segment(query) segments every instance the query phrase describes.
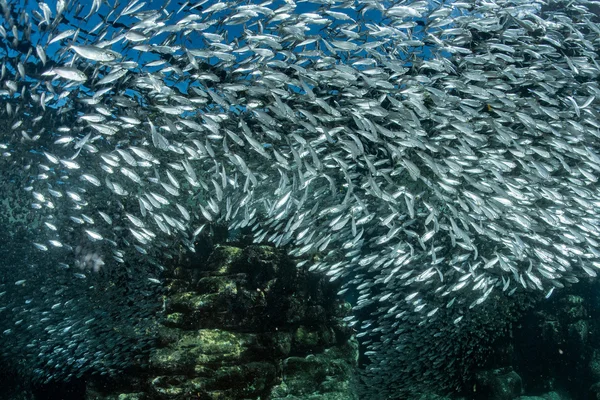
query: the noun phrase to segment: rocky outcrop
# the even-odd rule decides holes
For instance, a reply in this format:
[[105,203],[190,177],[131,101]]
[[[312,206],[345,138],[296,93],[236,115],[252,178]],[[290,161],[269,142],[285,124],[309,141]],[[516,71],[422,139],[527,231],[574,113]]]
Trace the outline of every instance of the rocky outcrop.
[[114,393],[97,384],[88,388],[86,400],[99,399],[173,400],[186,399],[338,399],[351,400],[356,398],[355,369],[358,357],[358,345],[341,319],[349,313],[349,306],[336,299],[337,287],[321,277],[311,274],[275,249],[267,246],[250,246],[245,248],[217,246],[201,269],[180,268],[175,271],[164,297],[164,308],[159,323],[159,345],[151,351],[148,370]]

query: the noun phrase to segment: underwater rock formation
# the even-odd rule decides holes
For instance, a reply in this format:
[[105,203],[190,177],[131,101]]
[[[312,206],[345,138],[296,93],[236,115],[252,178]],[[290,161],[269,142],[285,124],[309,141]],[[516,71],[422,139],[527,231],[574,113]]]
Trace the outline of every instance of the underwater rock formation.
[[108,390],[100,384],[92,385],[86,393],[86,400],[106,400],[120,396],[139,400],[204,399],[301,399],[358,400],[356,371],[358,355],[357,345],[342,320],[351,309],[336,299],[337,286],[299,267],[281,251],[269,246],[251,246],[247,247],[217,246],[202,269],[176,269],[164,297],[164,310],[156,315],[159,325],[158,344],[150,351],[148,368],[142,378],[134,378],[135,385]]
[[600,380],[600,342],[598,338],[600,331],[599,317],[600,307],[600,288],[597,282],[583,282],[560,292],[556,296],[549,299],[542,298],[532,302],[520,312],[520,317],[513,321],[508,334],[498,340],[490,349],[486,362],[474,370],[473,377],[462,393],[469,398],[477,400],[502,399],[532,399],[587,400],[596,398]]

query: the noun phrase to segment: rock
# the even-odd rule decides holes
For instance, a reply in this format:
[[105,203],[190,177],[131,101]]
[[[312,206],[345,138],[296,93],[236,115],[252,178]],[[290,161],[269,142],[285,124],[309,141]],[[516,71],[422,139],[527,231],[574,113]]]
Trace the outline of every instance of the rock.
[[144,377],[131,387],[124,386],[107,393],[89,391],[86,400],[114,400],[121,396],[132,400],[139,394],[141,400],[183,400],[196,399],[217,400],[282,399],[357,400],[355,370],[358,363],[358,346],[342,319],[350,312],[350,307],[335,297],[339,288],[320,277],[300,268],[282,252],[269,246],[251,246],[244,248],[217,245],[201,268],[178,268],[164,296],[164,313],[157,316],[158,346],[150,351],[149,366]]
[[585,307],[584,300],[581,296],[573,295],[567,295],[561,302],[561,312],[563,315],[563,319],[570,322],[579,320],[587,316],[587,312]]
[[93,400],[97,400],[95,399],[102,400],[145,400],[149,398],[143,393],[122,393],[117,395],[105,396],[96,393],[92,390],[88,390],[86,394],[86,399]]
[[256,336],[252,334],[236,333],[220,330],[210,330],[206,329],[188,333],[181,334],[179,340],[168,347],[155,350],[150,359],[150,367],[156,371],[173,373],[194,371],[195,367],[200,364],[212,364],[219,362],[239,363],[251,359],[252,347],[257,345]]
[[594,349],[589,363],[588,366],[589,372],[591,376],[591,377],[595,382],[599,382],[600,380],[600,349]]
[[521,396],[514,400],[570,400],[570,397],[566,397],[563,395],[561,395],[557,392],[552,391],[539,396]]
[[592,400],[600,400],[600,382],[597,382],[590,387],[589,392],[589,399]]
[[435,394],[424,394],[415,399],[416,400],[468,400],[465,398],[461,397],[457,397],[453,395],[444,396]]
[[270,400],[287,399],[298,399],[359,400],[356,391],[356,382],[352,379],[353,375],[354,364],[358,357],[358,343],[354,340],[350,340],[345,345],[327,349],[321,353],[308,355],[304,357],[290,357],[284,360],[282,368],[282,382],[271,389]]
[[[554,393],[558,389],[566,391],[575,398],[585,398],[587,391],[592,382],[588,377],[593,375],[594,364],[591,359],[594,353],[592,346],[592,336],[594,331],[593,320],[589,318],[591,301],[587,298],[567,292],[553,297],[546,301],[541,300],[538,306],[519,323],[514,339],[516,357],[512,367],[519,372],[528,391],[535,394],[542,393]],[[586,293],[582,289],[578,293]]]
[[583,353],[588,343],[589,325],[587,321],[583,320],[579,320],[572,323],[567,326],[568,332],[567,336],[568,340],[568,344],[572,352]]
[[292,335],[292,350],[295,354],[310,352],[312,350],[328,347],[334,344],[336,340],[335,333],[333,330],[326,327],[312,329],[304,326],[299,326]]
[[495,370],[482,371],[476,374],[475,383],[476,387],[475,394],[477,399],[496,400],[512,400],[520,395],[522,391],[522,386],[521,377],[514,371],[506,369],[497,369]]
[[195,372],[196,376],[191,378],[187,375],[174,375],[158,376],[152,379],[151,386],[154,391],[154,395],[161,399],[187,399],[202,395],[201,398],[228,399],[234,399],[257,398],[272,386],[276,378],[276,366],[267,362],[251,362],[251,363],[222,366],[216,369],[206,368],[198,368]]

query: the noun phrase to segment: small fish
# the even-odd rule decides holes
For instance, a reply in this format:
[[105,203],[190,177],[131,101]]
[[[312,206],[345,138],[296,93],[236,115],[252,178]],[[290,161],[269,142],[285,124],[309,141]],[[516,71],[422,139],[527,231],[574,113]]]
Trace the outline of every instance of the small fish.
[[48,75],[57,75],[62,78],[73,81],[78,82],[84,82],[88,79],[86,75],[81,71],[75,68],[69,67],[56,67],[43,74]]
[[48,247],[42,244],[33,242],[33,244],[36,249],[43,251],[47,251],[48,249]]
[[79,55],[87,59],[95,61],[106,62],[110,62],[115,60],[121,55],[118,53],[110,50],[104,49],[91,45],[71,45],[70,48]]
[[95,241],[99,241],[103,240],[103,237],[98,233],[92,230],[85,230],[86,234],[93,240]]

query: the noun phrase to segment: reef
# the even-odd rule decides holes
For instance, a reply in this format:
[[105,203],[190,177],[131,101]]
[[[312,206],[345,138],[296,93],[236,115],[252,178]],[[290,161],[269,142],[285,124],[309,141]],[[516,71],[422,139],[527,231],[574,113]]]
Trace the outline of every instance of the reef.
[[465,386],[465,394],[469,399],[482,400],[589,400],[600,399],[600,343],[598,339],[600,332],[600,289],[597,282],[587,281],[564,290],[549,299],[542,298],[532,302],[510,328],[510,333],[496,343],[485,364],[472,377],[470,384]]
[[147,369],[132,376],[122,376],[118,379],[90,381],[83,395],[86,400],[136,399],[140,400],[161,399],[304,399],[347,400],[356,399],[358,344],[342,320],[351,311],[348,304],[334,298],[339,288],[305,269],[296,267],[296,263],[279,250],[269,246],[251,246],[245,247],[217,246],[201,269],[180,267],[174,270],[163,298],[163,310],[157,314],[158,340],[156,347],[150,351]]

